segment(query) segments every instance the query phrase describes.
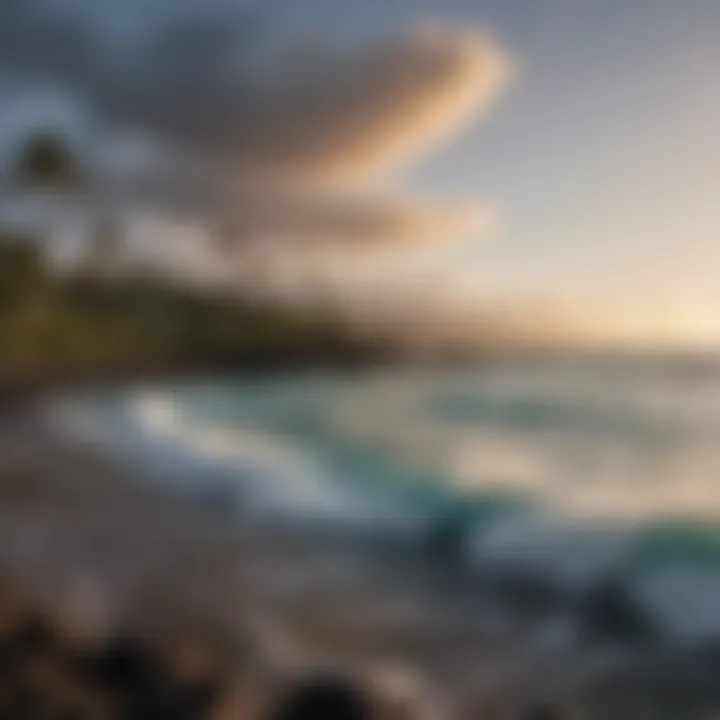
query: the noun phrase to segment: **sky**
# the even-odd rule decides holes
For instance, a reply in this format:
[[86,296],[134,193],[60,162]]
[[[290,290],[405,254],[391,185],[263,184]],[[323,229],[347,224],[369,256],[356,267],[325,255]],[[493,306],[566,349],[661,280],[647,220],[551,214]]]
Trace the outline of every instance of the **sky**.
[[[460,335],[473,336],[494,308],[505,327],[541,327],[547,335],[720,344],[720,203],[715,201],[720,182],[720,42],[720,4],[713,0],[264,0],[118,2],[77,0],[25,0],[45,20],[60,10],[84,18],[88,37],[105,37],[101,64],[97,49],[64,40],[40,62],[25,49],[0,51],[0,73],[11,96],[27,101],[25,86],[55,84],[82,98],[81,109],[110,137],[130,128],[173,159],[147,172],[143,191],[152,203],[194,208],[262,244],[271,237],[279,255],[291,258],[319,249],[333,257],[324,267],[347,302],[383,308],[385,297],[398,297],[397,308],[413,308],[427,327],[447,326],[451,314]],[[248,50],[239,62],[207,48],[235,48],[238,38],[216,33],[233,23],[207,23],[210,45],[197,43],[198,19],[236,17]],[[130,50],[145,33],[155,53],[151,73]],[[172,24],[187,12],[190,7],[194,35]],[[154,38],[151,27],[173,27],[175,32]],[[22,28],[34,28],[38,21],[24,17]]]
[[[489,23],[517,55],[520,68],[516,85],[500,105],[493,121],[474,131],[422,179],[427,185],[461,183],[482,187],[505,208],[507,223],[484,258],[491,270],[488,281],[503,287],[597,287],[601,291],[667,284],[680,292],[699,285],[713,292],[720,266],[720,205],[714,200],[720,179],[720,144],[716,135],[720,118],[720,88],[714,68],[720,67],[720,46],[716,40],[720,22],[720,6],[717,2],[660,0],[546,0],[538,3],[504,2],[505,10],[464,7]],[[537,5],[536,18],[527,18],[527,7]]]
[[453,0],[441,2],[372,2],[364,3],[368,15],[395,14],[398,23],[417,15],[439,16],[457,24],[474,23],[489,28],[512,52],[517,64],[516,77],[488,120],[479,123],[419,168],[414,179],[419,187],[449,195],[480,191],[501,209],[499,226],[464,258],[476,260],[478,283],[503,294],[515,291],[630,295],[663,291],[715,301],[720,273],[720,138],[720,83],[716,74],[720,63],[720,4],[711,0],[560,0],[488,2]]

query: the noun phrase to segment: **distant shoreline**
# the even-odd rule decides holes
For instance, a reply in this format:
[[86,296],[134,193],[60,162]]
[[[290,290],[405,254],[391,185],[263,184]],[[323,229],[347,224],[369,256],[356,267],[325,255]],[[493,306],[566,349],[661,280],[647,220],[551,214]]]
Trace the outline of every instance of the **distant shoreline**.
[[648,363],[683,372],[703,373],[720,371],[720,354],[688,352],[658,353],[606,352],[576,352],[549,350],[526,352],[498,350],[471,356],[441,356],[419,360],[401,353],[324,355],[294,357],[273,355],[250,357],[228,361],[201,361],[123,362],[62,368],[45,367],[20,371],[0,368],[0,404],[5,405],[33,399],[58,390],[105,388],[147,381],[182,380],[199,376],[272,375],[287,372],[346,372],[351,373],[378,370],[426,369],[431,370],[470,371],[500,365],[541,367],[545,365],[590,368],[594,365],[628,367],[640,364],[647,368]]

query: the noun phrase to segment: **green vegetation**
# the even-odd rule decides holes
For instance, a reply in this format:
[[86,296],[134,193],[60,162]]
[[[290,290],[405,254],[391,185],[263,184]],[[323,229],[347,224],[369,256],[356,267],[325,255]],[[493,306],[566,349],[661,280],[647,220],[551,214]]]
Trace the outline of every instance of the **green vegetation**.
[[357,360],[371,350],[349,334],[330,312],[284,307],[234,294],[189,289],[155,279],[137,278],[110,279],[91,273],[62,278],[47,272],[36,244],[22,238],[0,238],[0,376],[7,377],[90,370],[178,366],[232,366],[296,364],[306,362],[342,362]]
[[[371,355],[373,349],[353,336],[328,308],[292,308],[234,293],[193,290],[154,278],[142,277],[113,278],[107,271],[117,250],[117,227],[113,218],[99,211],[84,272],[67,278],[48,273],[37,243],[31,238],[0,236],[0,380],[57,375],[144,368],[269,365],[286,365],[313,362],[353,362]],[[52,131],[40,131],[29,138],[19,150],[11,180],[15,188],[31,193],[38,191],[54,194],[77,192],[85,197],[95,181],[65,138]]]
[[[286,365],[310,362],[349,362],[370,356],[371,348],[354,337],[328,309],[291,308],[234,293],[193,290],[154,278],[142,277],[113,278],[106,272],[117,249],[116,227],[112,217],[99,213],[84,272],[66,278],[49,273],[34,238],[3,236],[0,231],[0,381],[71,374],[172,367]],[[51,130],[34,133],[19,150],[11,180],[13,187],[31,193],[38,191],[60,194],[73,191],[85,195],[94,182],[66,139]]]

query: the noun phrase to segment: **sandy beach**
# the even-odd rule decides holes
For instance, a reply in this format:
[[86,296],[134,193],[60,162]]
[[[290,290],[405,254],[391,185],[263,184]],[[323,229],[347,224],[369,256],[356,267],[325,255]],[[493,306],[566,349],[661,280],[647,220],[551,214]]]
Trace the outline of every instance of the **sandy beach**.
[[[664,647],[661,643],[619,637],[580,642],[569,625],[567,611],[529,592],[500,592],[493,584],[455,559],[434,555],[418,540],[289,522],[261,521],[227,505],[221,495],[174,492],[94,447],[71,440],[49,424],[37,402],[7,405],[0,418],[0,559],[3,647],[19,644],[31,659],[15,664],[0,698],[2,717],[70,717],[62,714],[18,714],[14,687],[29,688],[78,713],[71,717],[234,718],[267,717],[277,699],[297,682],[331,673],[348,677],[367,693],[379,717],[520,718],[524,717],[615,718],[707,718],[720,701],[717,664],[712,652]],[[125,690],[111,689],[86,668],[104,667],[117,653],[136,664],[151,663],[154,685],[142,684],[144,697],[162,687],[160,710],[128,710]]]

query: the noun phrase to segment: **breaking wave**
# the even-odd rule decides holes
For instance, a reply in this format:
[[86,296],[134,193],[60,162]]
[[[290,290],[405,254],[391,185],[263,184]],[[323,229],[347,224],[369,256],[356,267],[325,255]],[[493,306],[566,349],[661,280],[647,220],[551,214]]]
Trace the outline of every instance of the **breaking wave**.
[[720,629],[720,372],[638,361],[634,363],[527,364],[469,372],[399,371],[355,377],[311,376],[196,381],[174,386],[138,388],[105,398],[65,404],[65,422],[142,461],[166,481],[201,491],[220,488],[257,517],[293,517],[343,528],[393,528],[448,544],[477,570],[502,576],[534,578],[570,598],[584,597],[609,579],[620,579],[628,593],[664,633],[679,639],[708,638]]

